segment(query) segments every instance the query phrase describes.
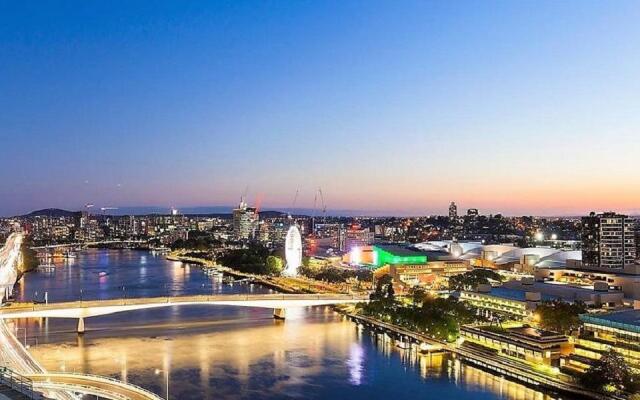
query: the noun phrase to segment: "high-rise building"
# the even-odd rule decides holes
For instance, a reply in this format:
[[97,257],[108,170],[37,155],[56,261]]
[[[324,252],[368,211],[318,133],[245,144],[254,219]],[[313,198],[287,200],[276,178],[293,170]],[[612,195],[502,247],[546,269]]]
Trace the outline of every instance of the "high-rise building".
[[453,220],[457,219],[458,216],[457,211],[457,204],[456,206],[455,202],[451,202],[449,208],[449,218]]
[[467,210],[467,216],[477,217],[479,214],[479,213],[478,209],[472,208],[471,208]]
[[372,244],[375,236],[373,232],[366,228],[362,228],[358,225],[353,225],[346,229],[342,229],[340,232],[339,242],[341,251],[349,252],[355,247],[362,247],[367,246]]
[[637,218],[635,222],[635,234],[636,254],[636,258],[639,262],[640,260],[640,218]]
[[610,212],[597,214],[592,212],[589,216],[582,218],[582,262],[585,267],[592,267],[610,269],[623,269],[625,265],[632,264],[636,258],[636,249],[634,229],[634,222],[628,216]]
[[258,214],[256,208],[249,207],[244,200],[244,198],[242,198],[237,208],[233,210],[233,235],[236,240],[246,240],[254,238],[258,220]]

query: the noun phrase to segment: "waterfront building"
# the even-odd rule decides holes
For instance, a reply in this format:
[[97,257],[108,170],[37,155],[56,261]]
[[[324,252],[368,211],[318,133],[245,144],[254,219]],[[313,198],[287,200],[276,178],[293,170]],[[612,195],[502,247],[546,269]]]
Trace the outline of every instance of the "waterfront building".
[[634,229],[634,221],[625,215],[610,212],[597,214],[592,212],[589,216],[582,218],[582,263],[587,268],[596,268],[608,270],[622,270],[626,265],[634,263],[636,256],[636,249]]
[[612,349],[621,354],[629,364],[635,368],[640,370],[640,310],[635,309],[602,314],[586,314],[580,315],[583,326],[580,336],[576,341],[576,355],[584,360],[577,358],[573,361],[577,364],[588,364],[589,359],[596,360],[605,352]]
[[532,319],[535,309],[541,300],[540,293],[527,292],[498,287],[499,288],[481,288],[475,291],[462,291],[459,296],[459,300],[466,302],[482,312],[486,317],[498,317],[505,320],[528,320]]
[[521,359],[533,364],[541,364],[556,367],[562,366],[562,358],[572,353],[573,347],[566,336],[557,333],[539,329],[524,325],[525,326],[504,329],[496,326],[461,326],[461,336],[465,340],[497,351],[502,354]]

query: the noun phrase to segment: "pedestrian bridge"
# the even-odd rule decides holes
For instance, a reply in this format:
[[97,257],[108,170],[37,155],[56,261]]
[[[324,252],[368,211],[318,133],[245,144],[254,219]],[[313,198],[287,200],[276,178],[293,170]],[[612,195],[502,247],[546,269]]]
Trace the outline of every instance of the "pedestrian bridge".
[[32,382],[33,389],[46,392],[51,391],[57,392],[61,391],[78,393],[85,395],[89,395],[112,400],[164,400],[159,396],[138,386],[127,383],[114,379],[106,377],[91,375],[71,373],[44,373],[42,374],[34,374],[25,376]]
[[207,305],[269,308],[274,310],[274,317],[284,319],[286,308],[292,308],[341,304],[368,301],[368,297],[361,295],[331,294],[265,294],[261,295],[199,295],[167,297],[133,298],[126,299],[94,300],[41,304],[29,303],[14,303],[9,307],[0,309],[0,319],[27,318],[73,318],[78,319],[78,333],[84,333],[84,318],[138,310],[187,305]]

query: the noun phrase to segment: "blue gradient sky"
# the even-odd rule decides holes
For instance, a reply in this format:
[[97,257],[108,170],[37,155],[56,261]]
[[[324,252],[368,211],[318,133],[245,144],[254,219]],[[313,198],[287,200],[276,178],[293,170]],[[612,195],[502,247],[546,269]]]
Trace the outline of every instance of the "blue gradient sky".
[[482,211],[512,214],[574,214],[603,208],[635,213],[640,207],[640,3],[636,1],[502,1],[498,2],[356,1],[172,1],[80,1],[0,2],[0,180],[0,216],[47,207],[79,209],[88,201],[99,206],[197,206],[234,204],[247,186],[250,200],[262,195],[264,208],[290,207],[297,187],[301,190],[298,206],[311,206],[315,188],[322,187],[329,207],[403,214],[445,213],[449,201],[456,200],[462,208],[477,207]]

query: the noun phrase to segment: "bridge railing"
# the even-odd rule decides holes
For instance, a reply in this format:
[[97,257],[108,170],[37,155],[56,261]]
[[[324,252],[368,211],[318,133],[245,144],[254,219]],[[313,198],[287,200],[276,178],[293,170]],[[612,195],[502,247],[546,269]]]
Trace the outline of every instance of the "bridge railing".
[[32,380],[6,367],[0,367],[0,383],[20,393],[29,399],[38,400],[44,400],[45,398],[41,393],[34,390]]
[[369,298],[367,296],[351,294],[231,294],[227,295],[200,295],[168,296],[133,298],[128,298],[97,300],[75,301],[43,304],[37,303],[15,303],[8,307],[0,309],[0,313],[9,313],[13,312],[26,311],[74,309],[82,308],[132,305],[140,305],[164,303],[180,304],[181,303],[202,303],[220,301],[230,302],[237,301],[275,301],[298,300],[346,300],[350,301],[359,300],[365,301]]
[[[121,380],[112,377],[90,374],[70,372],[66,372],[62,373],[50,373],[39,375],[46,378],[57,377],[88,378],[94,381],[111,383],[120,387],[127,388],[125,389],[143,394],[150,399],[157,399],[162,400],[162,397],[152,392],[137,385],[129,383],[126,383]],[[83,386],[88,387],[92,387],[89,385],[84,384]]]

